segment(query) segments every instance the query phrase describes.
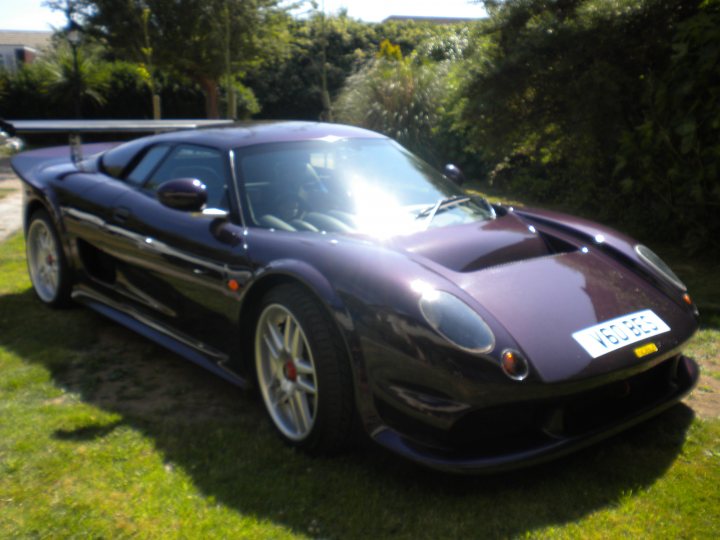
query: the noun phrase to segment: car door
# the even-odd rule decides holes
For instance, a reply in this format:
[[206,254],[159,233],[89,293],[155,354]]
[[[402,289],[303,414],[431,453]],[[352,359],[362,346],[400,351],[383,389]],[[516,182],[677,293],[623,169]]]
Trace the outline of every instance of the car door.
[[[235,192],[227,152],[212,148],[183,143],[168,150],[159,164],[145,164],[144,159],[128,174],[127,181],[138,184],[138,188],[117,199],[112,212],[114,233],[126,239],[120,282],[133,297],[140,308],[165,330],[171,330],[175,337],[192,345],[210,355],[233,352],[237,338],[236,324],[241,286],[250,278],[249,265],[244,250],[238,209],[233,201]],[[157,200],[156,191],[164,182],[179,178],[196,178],[207,186],[208,201],[204,212],[187,212],[166,207]]]
[[117,201],[134,189],[119,179],[111,177],[100,171],[89,172],[79,171],[66,175],[55,187],[55,197],[61,213],[68,238],[73,246],[72,253],[77,258],[74,264],[79,286],[83,290],[88,287],[111,290],[115,277],[114,266],[112,262],[113,255],[123,248],[123,241],[108,233],[108,226],[112,221],[113,208]]

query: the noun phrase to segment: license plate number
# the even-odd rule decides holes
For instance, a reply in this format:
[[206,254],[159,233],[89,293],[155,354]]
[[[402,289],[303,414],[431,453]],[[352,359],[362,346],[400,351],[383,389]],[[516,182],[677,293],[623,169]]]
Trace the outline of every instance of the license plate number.
[[658,316],[651,310],[645,310],[615,318],[573,333],[572,337],[594,358],[601,356],[626,346],[669,331],[670,327]]

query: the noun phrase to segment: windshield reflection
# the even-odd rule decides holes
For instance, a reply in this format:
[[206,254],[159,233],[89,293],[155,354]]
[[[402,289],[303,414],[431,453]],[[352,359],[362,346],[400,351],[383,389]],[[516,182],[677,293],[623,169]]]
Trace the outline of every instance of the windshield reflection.
[[300,231],[357,233],[381,237],[408,234],[425,229],[475,222],[494,218],[494,211],[483,199],[467,197],[461,189],[437,171],[393,141],[386,139],[353,139],[336,141],[320,140],[259,145],[236,150],[236,164],[245,213],[252,225],[289,231]]

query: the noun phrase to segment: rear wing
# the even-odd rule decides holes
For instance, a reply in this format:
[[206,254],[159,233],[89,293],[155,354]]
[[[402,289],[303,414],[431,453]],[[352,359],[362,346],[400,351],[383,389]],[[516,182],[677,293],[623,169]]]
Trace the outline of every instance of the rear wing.
[[171,120],[10,120],[4,121],[17,135],[28,134],[68,133],[69,144],[72,161],[76,165],[82,162],[82,147],[81,136],[85,133],[157,133],[161,132],[227,126],[232,124],[233,120],[218,120],[175,119]]

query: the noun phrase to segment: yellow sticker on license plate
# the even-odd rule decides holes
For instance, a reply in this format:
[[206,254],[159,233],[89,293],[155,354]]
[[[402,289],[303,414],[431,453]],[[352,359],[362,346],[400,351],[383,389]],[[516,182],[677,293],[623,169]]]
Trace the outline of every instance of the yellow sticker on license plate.
[[637,358],[641,358],[650,354],[658,351],[658,347],[653,343],[650,343],[634,349],[634,352]]

